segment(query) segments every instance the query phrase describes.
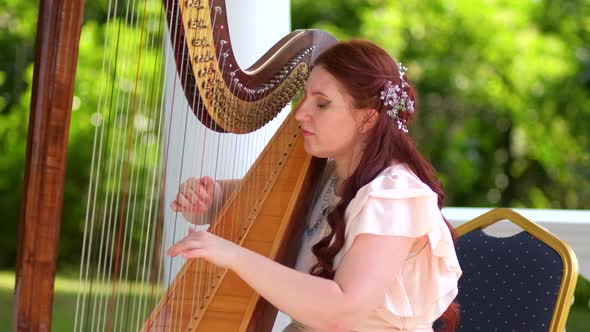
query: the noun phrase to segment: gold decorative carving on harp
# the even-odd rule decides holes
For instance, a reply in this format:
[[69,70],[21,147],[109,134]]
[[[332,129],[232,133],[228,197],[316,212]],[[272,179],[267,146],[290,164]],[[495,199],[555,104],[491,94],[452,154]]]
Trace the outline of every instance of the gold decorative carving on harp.
[[[121,60],[136,61],[133,70],[109,63],[103,66],[104,91],[113,90],[124,82],[125,69],[135,79],[121,101],[106,91],[99,103],[96,120],[96,160],[92,167],[82,256],[81,280],[74,326],[75,330],[216,331],[270,331],[277,311],[232,273],[199,260],[190,261],[170,280],[162,276],[167,267],[161,260],[164,211],[169,208],[163,197],[166,178],[158,172],[166,169],[168,146],[157,145],[143,161],[155,167],[156,172],[147,177],[137,166],[138,151],[148,150],[147,137],[134,141],[133,128],[139,119],[162,119],[163,99],[161,82],[143,78],[140,61],[153,61],[155,77],[164,77],[162,60],[148,54],[154,49],[153,38],[146,27],[153,23],[140,14],[160,6],[162,11],[149,17],[168,23],[164,39],[171,42],[175,68],[193,115],[212,132],[242,134],[257,130],[271,120],[291,100],[304,84],[312,61],[322,49],[335,41],[331,36],[318,30],[300,30],[287,35],[247,70],[239,69],[230,42],[224,1],[174,0],[147,0],[134,5],[131,16],[138,33],[127,43],[104,47]],[[19,238],[14,305],[13,330],[50,330],[66,160],[66,151],[84,1],[40,0],[34,78]],[[293,116],[289,115],[214,218],[210,231],[286,264],[293,264],[305,209],[310,185],[319,177],[323,163],[304,154],[298,127]],[[123,6],[115,4],[113,8],[122,12],[108,15],[112,25],[121,24]],[[129,49],[137,58],[125,59],[118,47]],[[101,179],[100,172],[112,170],[116,176]],[[116,169],[104,166],[117,160],[122,163]],[[118,152],[100,150],[104,146],[112,148],[123,146]],[[136,249],[144,257],[130,253],[139,241]],[[111,187],[116,184],[123,185],[117,191]],[[146,176],[143,182],[133,182],[142,176]],[[156,122],[152,128],[165,127]],[[101,204],[110,209],[99,210]],[[132,265],[141,262],[143,268]],[[114,125],[103,134],[109,124]]]

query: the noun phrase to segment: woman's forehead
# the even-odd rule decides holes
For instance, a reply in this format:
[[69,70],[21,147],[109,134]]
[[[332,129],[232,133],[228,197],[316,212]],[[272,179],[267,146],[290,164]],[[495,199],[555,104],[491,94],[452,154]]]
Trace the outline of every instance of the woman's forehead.
[[321,95],[322,94],[326,96],[334,98],[337,97],[345,98],[347,94],[344,88],[337,79],[326,70],[320,66],[315,66],[310,74],[310,76],[305,87],[306,94],[311,95],[317,94]]

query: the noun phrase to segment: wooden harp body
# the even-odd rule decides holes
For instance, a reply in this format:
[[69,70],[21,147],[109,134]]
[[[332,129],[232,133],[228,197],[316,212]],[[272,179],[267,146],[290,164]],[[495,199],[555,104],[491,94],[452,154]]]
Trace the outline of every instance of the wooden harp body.
[[[49,330],[53,303],[53,287],[56,264],[67,151],[67,141],[84,1],[41,0],[40,6],[31,112],[18,250],[13,322],[13,330]],[[239,68],[234,56],[230,41],[224,1],[164,0],[162,7],[177,72],[193,115],[209,130],[220,133],[244,134],[257,130],[273,118],[291,100],[304,84],[313,61],[320,51],[335,41],[330,35],[318,30],[295,31],[282,39],[251,67],[246,70]],[[287,265],[294,262],[312,185],[321,177],[324,161],[306,156],[298,126],[293,116],[289,115],[215,217],[210,231]],[[161,293],[152,291],[162,287],[155,278],[165,266],[154,264],[150,275],[142,278],[142,283],[151,284],[152,290],[137,308],[119,307],[119,300],[104,300],[104,314],[96,316],[102,321],[97,324],[89,317],[76,318],[75,330],[209,331],[271,331],[276,311],[233,273],[199,260],[187,262]],[[169,208],[159,197],[154,214],[154,243],[150,247],[150,254],[156,258],[161,240],[163,209]],[[124,188],[117,204],[122,208],[113,218],[122,221],[126,202],[131,200],[130,188]],[[123,269],[117,261],[106,283],[112,285],[113,297],[116,283],[124,281],[117,273]],[[138,318],[139,323],[127,323],[123,317],[129,314]],[[113,229],[113,234],[127,229],[119,223]],[[92,303],[79,310],[88,316]],[[130,98],[129,105],[136,105],[135,98]]]

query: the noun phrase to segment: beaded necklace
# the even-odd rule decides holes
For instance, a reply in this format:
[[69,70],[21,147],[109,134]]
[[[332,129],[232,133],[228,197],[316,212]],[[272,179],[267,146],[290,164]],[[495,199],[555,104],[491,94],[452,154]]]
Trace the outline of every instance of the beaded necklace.
[[325,190],[322,198],[320,202],[320,213],[316,221],[309,227],[305,230],[307,234],[310,238],[315,232],[323,223],[325,219],[332,211],[332,209],[330,205],[332,198],[334,194],[335,185],[337,181],[337,177],[333,176],[330,180],[326,190]]

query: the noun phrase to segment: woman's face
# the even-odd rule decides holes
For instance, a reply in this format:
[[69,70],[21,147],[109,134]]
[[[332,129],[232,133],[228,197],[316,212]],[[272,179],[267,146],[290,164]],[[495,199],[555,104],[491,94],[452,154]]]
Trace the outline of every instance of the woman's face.
[[351,96],[345,92],[344,88],[330,73],[320,66],[316,66],[311,72],[304,91],[304,99],[296,113],[295,118],[300,122],[304,139],[304,144],[306,152],[314,156],[322,158],[349,159],[358,152],[361,140],[358,129],[361,127],[363,111],[354,109]]

